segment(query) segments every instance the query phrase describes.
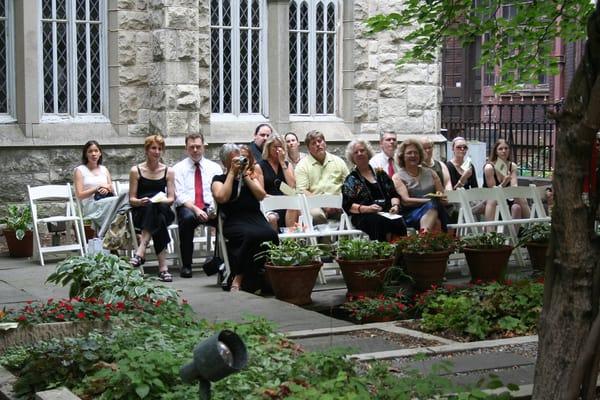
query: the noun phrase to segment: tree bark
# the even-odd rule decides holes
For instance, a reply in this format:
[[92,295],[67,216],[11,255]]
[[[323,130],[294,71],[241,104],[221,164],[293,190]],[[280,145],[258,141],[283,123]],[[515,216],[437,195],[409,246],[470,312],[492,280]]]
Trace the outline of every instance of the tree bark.
[[578,396],[588,399],[597,378],[597,352],[598,333],[590,331],[598,313],[600,281],[600,245],[593,229],[598,197],[597,193],[591,193],[592,204],[586,204],[582,199],[583,179],[585,174],[590,173],[589,166],[596,135],[598,116],[600,112],[600,84],[598,80],[600,64],[597,59],[600,55],[596,50],[600,47],[600,14],[597,10],[588,21],[588,41],[586,55],[576,73],[563,109],[557,116],[559,131],[557,136],[556,165],[553,182],[555,201],[552,217],[552,236],[546,271],[544,303],[538,330],[539,334],[538,353],[535,372],[533,399],[574,399]]

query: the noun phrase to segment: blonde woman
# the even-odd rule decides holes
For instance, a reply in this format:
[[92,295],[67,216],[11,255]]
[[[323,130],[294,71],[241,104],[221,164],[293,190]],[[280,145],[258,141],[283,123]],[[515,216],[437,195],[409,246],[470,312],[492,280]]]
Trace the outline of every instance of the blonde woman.
[[[267,195],[284,195],[280,188],[282,182],[293,188],[297,187],[293,168],[286,158],[285,144],[283,140],[279,135],[273,134],[267,140],[263,147],[262,159],[257,165],[260,170],[261,182]],[[267,213],[267,218],[272,227],[276,230],[285,226],[290,227],[294,225],[298,218],[298,214],[297,210],[277,210]]]

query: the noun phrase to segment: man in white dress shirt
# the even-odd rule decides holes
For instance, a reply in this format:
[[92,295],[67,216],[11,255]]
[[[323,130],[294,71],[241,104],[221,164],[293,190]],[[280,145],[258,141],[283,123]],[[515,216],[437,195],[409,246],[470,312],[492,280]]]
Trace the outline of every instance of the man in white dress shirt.
[[372,157],[369,163],[374,169],[379,168],[383,169],[391,178],[394,173],[398,172],[399,168],[398,162],[394,159],[394,155],[397,145],[397,136],[395,132],[391,131],[384,131],[380,133],[380,151]]
[[215,225],[213,221],[209,216],[207,210],[214,205],[211,189],[213,176],[222,174],[222,169],[218,164],[204,157],[204,136],[200,133],[194,133],[186,136],[185,147],[188,157],[174,165],[176,198],[175,202],[178,220],[182,265],[180,276],[184,278],[192,278],[192,269],[193,241],[195,228],[201,224]]

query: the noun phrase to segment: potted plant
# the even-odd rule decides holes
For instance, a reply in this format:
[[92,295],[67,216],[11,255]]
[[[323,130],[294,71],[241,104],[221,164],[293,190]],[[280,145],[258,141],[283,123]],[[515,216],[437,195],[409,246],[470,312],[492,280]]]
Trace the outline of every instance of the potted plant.
[[401,254],[402,258],[407,274],[413,278],[415,287],[419,291],[427,290],[433,285],[439,284],[443,279],[446,269],[449,256],[455,249],[457,244],[454,236],[441,232],[420,232],[416,235],[413,235],[402,238],[398,241],[398,250]]
[[482,280],[480,281],[504,280],[506,269],[513,247],[506,244],[506,238],[503,234],[495,232],[485,232],[478,234],[470,235],[461,239],[461,246],[462,250],[465,255],[470,272],[472,281]]
[[368,295],[373,295],[379,293],[382,288],[386,271],[394,264],[395,245],[387,242],[382,242],[361,238],[341,240],[336,247],[337,262],[340,268],[348,290],[347,296]]
[[550,223],[537,223],[525,227],[521,230],[520,235],[519,245],[522,246],[524,245],[527,249],[532,266],[533,269],[541,271],[545,270],[546,260],[546,256],[550,238]]
[[309,244],[299,240],[285,239],[278,244],[268,242],[262,243],[267,249],[256,256],[259,257],[266,256],[267,261],[265,265],[266,272],[276,298],[297,305],[305,305],[312,303],[311,293],[314,286],[320,269],[323,264],[320,260],[320,256],[326,254],[322,246]]
[[6,209],[7,213],[0,221],[0,223],[5,224],[3,231],[11,257],[31,257],[33,253],[33,236],[32,232],[33,224],[30,206],[9,205]]

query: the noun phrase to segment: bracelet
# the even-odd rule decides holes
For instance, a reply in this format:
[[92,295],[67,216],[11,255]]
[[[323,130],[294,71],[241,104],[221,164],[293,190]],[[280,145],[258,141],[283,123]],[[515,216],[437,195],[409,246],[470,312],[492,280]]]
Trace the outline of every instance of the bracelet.
[[358,208],[358,213],[361,214],[362,214],[361,209],[362,205],[359,205]]

